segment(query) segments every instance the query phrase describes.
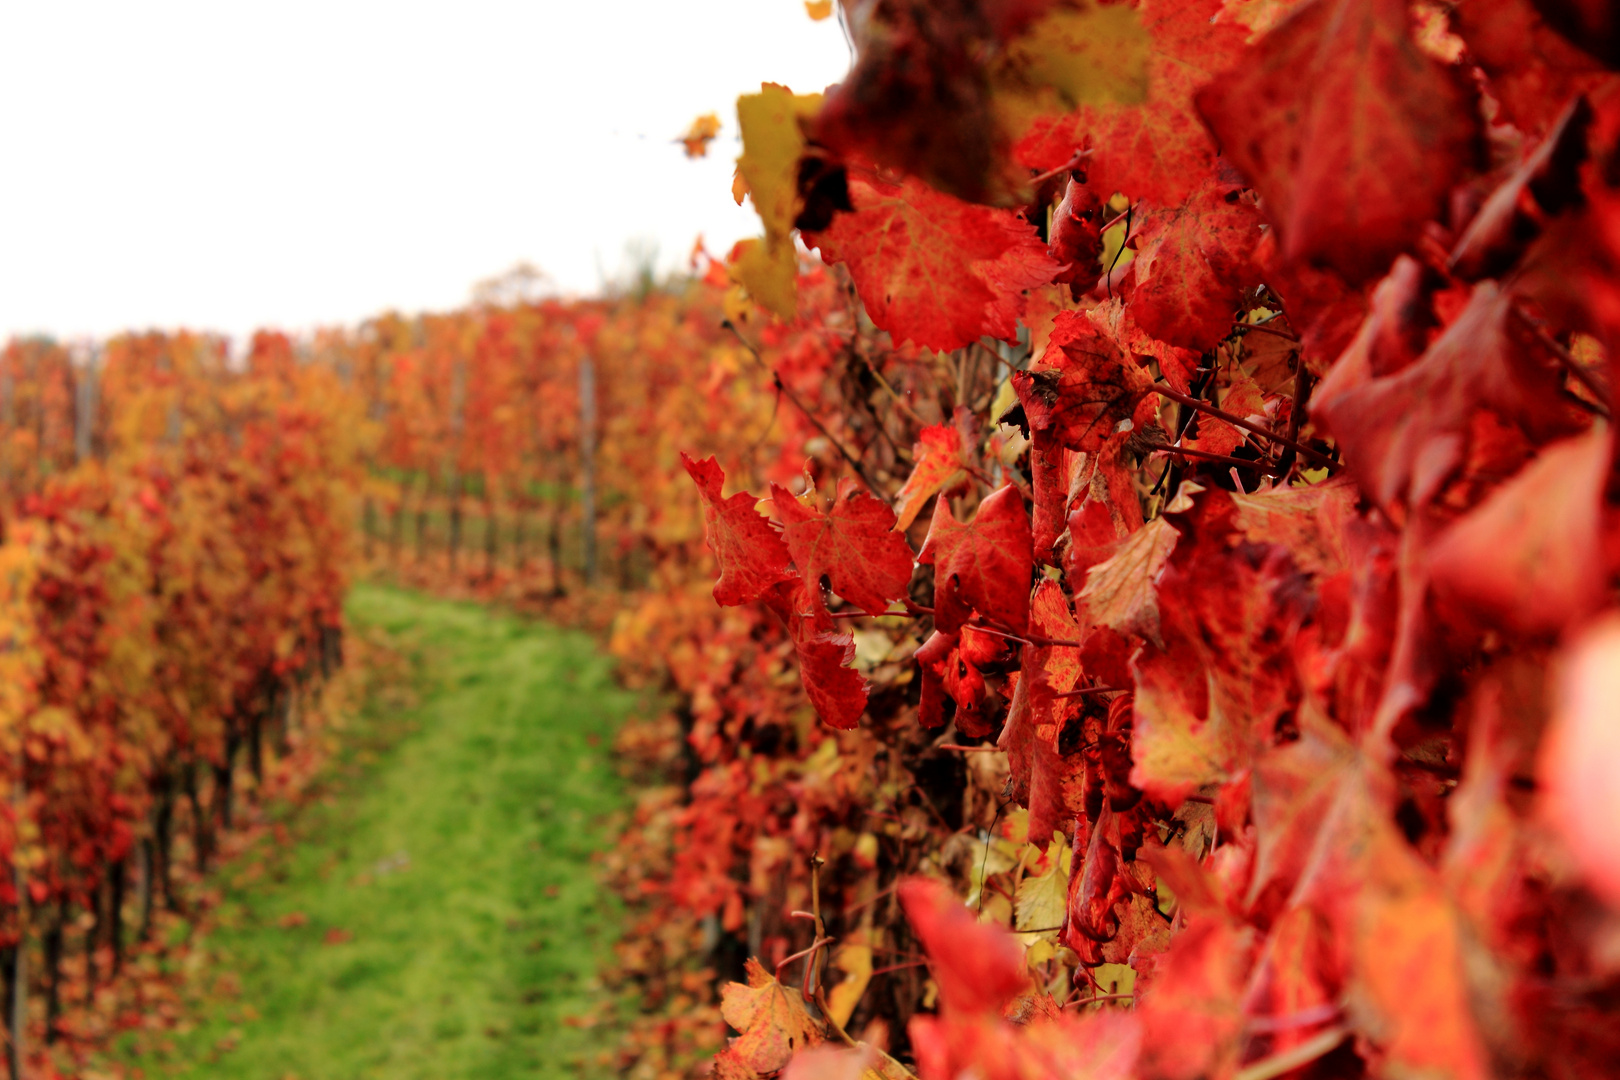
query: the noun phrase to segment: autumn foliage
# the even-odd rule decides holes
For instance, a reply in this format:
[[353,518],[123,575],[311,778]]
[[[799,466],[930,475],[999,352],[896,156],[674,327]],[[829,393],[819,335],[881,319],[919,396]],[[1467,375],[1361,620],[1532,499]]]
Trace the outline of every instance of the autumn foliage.
[[[72,465],[74,382],[63,358],[26,342],[7,353],[6,665],[12,863],[26,871],[18,932],[49,933],[55,911],[96,910],[175,805],[200,860],[230,802],[233,759],[281,736],[271,704],[329,649],[353,515],[374,569],[573,616],[619,585],[610,643],[628,681],[667,693],[619,735],[639,799],[604,867],[631,911],[612,978],[636,1002],[616,1062],[629,1076],[1117,1078],[1608,1076],[1620,1060],[1620,667],[1611,357],[1620,341],[1620,28],[1607,6],[1582,0],[885,0],[841,8],[859,54],[847,80],[819,95],[768,85],[738,102],[743,150],[733,191],[758,209],[765,234],[640,297],[492,304],[321,335],[300,349],[264,336],[243,375],[215,368],[201,340],[128,338],[108,346],[100,464]],[[717,126],[704,116],[683,140],[703,154]],[[482,558],[461,537],[479,518]]]
[[[1620,840],[1612,397],[1620,154],[1615,14],[1603,3],[1187,0],[893,3],[844,6],[859,57],[847,80],[818,96],[768,85],[740,102],[740,175],[766,230],[733,254],[732,279],[777,319],[743,334],[823,342],[824,391],[800,406],[824,437],[801,482],[764,484],[744,460],[689,456],[719,574],[713,599],[739,610],[661,648],[686,699],[688,797],[660,886],[740,957],[720,1011],[737,1034],[713,1066],[719,1076],[1132,1077],[1611,1075],[1620,1061]],[[805,248],[819,252],[859,312],[800,282]],[[780,686],[793,666],[820,724],[806,724]]]
[[[334,371],[297,364],[287,338],[260,334],[239,366],[228,363],[220,340],[188,334],[116,337],[87,357],[40,340],[13,341],[0,358],[0,488],[3,492],[0,597],[5,691],[0,703],[0,770],[9,796],[0,815],[1,901],[8,1035],[16,1035],[34,1073],[53,1076],[48,1045],[62,1040],[73,1055],[107,1035],[110,1018],[96,1001],[135,950],[146,951],[166,913],[196,913],[190,884],[213,860],[241,808],[241,784],[254,793],[279,786],[308,750],[313,712],[298,706],[341,659],[341,605],[348,581],[359,444]],[[172,1022],[172,989],[157,977],[113,997],[151,1015],[110,1025]]]

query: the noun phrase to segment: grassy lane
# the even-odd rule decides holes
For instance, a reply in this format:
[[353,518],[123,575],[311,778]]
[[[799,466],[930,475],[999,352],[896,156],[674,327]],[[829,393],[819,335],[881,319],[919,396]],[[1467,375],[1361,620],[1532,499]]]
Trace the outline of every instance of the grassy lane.
[[634,699],[615,686],[589,638],[399,591],[366,586],[355,591],[350,610],[355,623],[383,627],[424,657],[422,697],[405,717],[369,716],[357,728],[403,722],[406,731],[380,752],[352,748],[360,772],[336,799],[298,815],[292,827],[296,840],[269,877],[229,893],[209,945],[220,969],[240,980],[240,995],[212,1006],[196,1029],[178,1040],[179,1076],[267,1079],[574,1076],[570,1063],[595,1056],[604,1036],[566,1026],[562,1019],[583,1009],[597,988],[595,968],[610,950],[616,914],[612,900],[596,885],[589,855],[603,840],[603,823],[624,803],[607,755],[610,732]]

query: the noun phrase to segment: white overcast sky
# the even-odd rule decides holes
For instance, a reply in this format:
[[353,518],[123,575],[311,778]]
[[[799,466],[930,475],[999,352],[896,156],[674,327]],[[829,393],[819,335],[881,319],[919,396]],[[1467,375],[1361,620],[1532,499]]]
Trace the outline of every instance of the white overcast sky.
[[[681,261],[700,232],[716,253],[759,228],[751,207],[737,208],[728,191],[736,152],[734,98],[768,80],[815,91],[842,77],[850,57],[836,19],[812,23],[801,0],[463,0],[435,4],[341,0],[74,3],[66,0],[0,2],[0,337],[38,331],[66,338],[153,327],[211,329],[239,336],[262,324],[297,331],[389,310],[443,310],[464,303],[473,284],[526,259],[543,269],[563,293],[590,293],[622,267],[629,242],[652,240],[666,266]],[[707,160],[689,162],[672,140],[700,113],[718,112],[726,126]]]

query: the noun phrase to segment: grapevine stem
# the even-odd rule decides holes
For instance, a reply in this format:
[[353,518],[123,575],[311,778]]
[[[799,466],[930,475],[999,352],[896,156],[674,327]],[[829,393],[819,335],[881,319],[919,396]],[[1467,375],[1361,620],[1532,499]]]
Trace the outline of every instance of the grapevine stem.
[[1101,686],[1071,691],[1053,695],[1054,699],[1069,699],[1122,691],[1128,689],[1123,687]]
[[775,976],[780,983],[782,969],[794,961],[811,956],[823,947],[836,939],[830,938],[819,938],[807,948],[785,958],[775,966]]
[[874,377],[882,389],[886,391],[897,406],[910,418],[919,425],[926,426],[925,422],[915,411],[892,387],[866,356],[860,357],[869,371]]
[[870,492],[876,496],[880,489],[867,474],[859,461],[804,404],[784,382],[776,371],[766,364],[756,348],[728,318],[721,325],[732,332],[760,367],[770,375],[778,392],[785,395],[830,443],[857,474]]
[[1093,154],[1095,150],[1087,149],[1076,151],[1067,162],[1057,167],[1030,177],[1030,184],[1036,185],[1061,174],[1075,169],[1081,163]]
[[1266,324],[1256,323],[1248,323],[1240,321],[1234,321],[1232,325],[1234,329],[1253,330],[1273,335],[1297,344],[1300,339],[1293,334],[1273,327]]
[[1089,998],[1067,1003],[1062,1007],[1065,1009],[1079,1007],[1092,1004],[1116,1001],[1134,1000],[1134,994],[1108,994],[1106,995],[1099,995]]
[[1602,416],[1609,417],[1610,411],[1605,403],[1610,399],[1609,391],[1587,370],[1577,361],[1569,350],[1562,345],[1539,323],[1533,319],[1516,304],[1511,309],[1514,314],[1536,337],[1539,343],[1551,351],[1565,369],[1591,393],[1598,399],[1597,406]]
[[1258,469],[1270,473],[1276,471],[1276,466],[1267,461],[1244,459],[1186,447],[1171,446],[1153,447],[1150,453],[1176,454],[1198,459]]
[[1062,647],[1079,648],[1083,646],[1082,642],[1069,640],[1048,638],[1042,635],[1031,633],[1026,636],[1022,636],[977,624],[967,624],[974,630],[1035,647],[1047,648],[1054,647]]
[[[1312,387],[1311,379],[1301,350],[1294,355],[1295,373],[1293,396],[1290,411],[1287,435],[1289,439],[1297,439],[1304,417],[1305,409]],[[1285,472],[1291,473],[1298,460],[1297,455],[1291,460],[1285,452],[1279,461],[1279,467],[1286,465]]]
[[1187,406],[1207,413],[1230,424],[1259,435],[1312,459],[1331,469],[1338,465],[1330,458],[1297,441],[1207,403],[1181,393],[1162,383],[1156,383],[1150,388],[1160,395]]
[[847,1046],[854,1048],[861,1045],[851,1037],[840,1023],[833,1017],[826,996],[824,987],[818,985],[813,999],[821,1012],[824,1020]]
[[870,905],[897,891],[900,883],[897,882],[868,899],[849,906],[844,909],[845,916]]

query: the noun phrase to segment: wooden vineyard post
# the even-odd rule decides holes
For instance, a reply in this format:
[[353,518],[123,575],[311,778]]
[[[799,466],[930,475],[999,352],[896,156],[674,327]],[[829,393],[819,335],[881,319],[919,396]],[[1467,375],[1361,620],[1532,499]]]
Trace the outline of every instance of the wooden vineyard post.
[[498,553],[498,541],[497,524],[494,495],[489,475],[485,473],[483,479],[483,499],[485,528],[484,539],[485,566],[484,573],[486,580],[493,580],[495,575],[495,566]]
[[426,560],[426,537],[428,514],[428,505],[431,494],[431,472],[425,468],[422,472],[422,490],[417,504],[415,541],[416,549],[416,561],[419,566]]
[[449,444],[446,451],[445,486],[448,499],[448,558],[451,574],[455,573],[461,534],[461,480],[459,464],[464,423],[465,370],[461,360],[458,356],[453,365],[450,393]]
[[597,558],[596,541],[595,425],[596,415],[596,385],[593,359],[587,354],[581,358],[579,382],[582,536],[582,567],[585,584],[591,585],[595,583]]
[[567,463],[560,452],[556,457],[556,479],[551,500],[551,512],[547,543],[547,548],[552,570],[552,595],[559,597],[565,593],[562,576],[562,520],[564,512],[563,493],[566,489],[566,479]]
[[0,361],[3,365],[0,369],[0,489],[7,498],[11,495],[12,479],[10,446],[16,423],[15,386],[10,361]]
[[75,462],[82,464],[90,459],[93,447],[92,442],[96,389],[96,356],[91,350],[79,371],[75,383]]

